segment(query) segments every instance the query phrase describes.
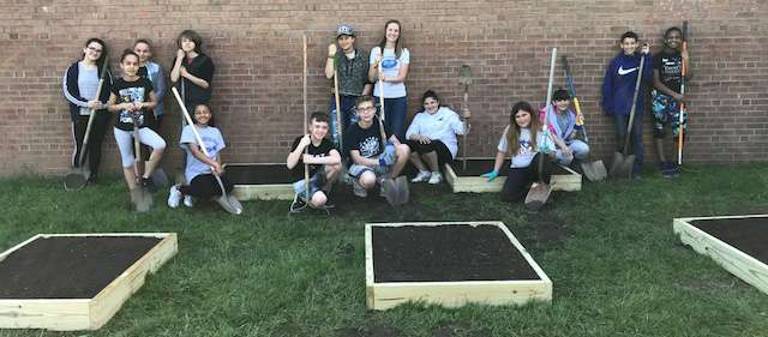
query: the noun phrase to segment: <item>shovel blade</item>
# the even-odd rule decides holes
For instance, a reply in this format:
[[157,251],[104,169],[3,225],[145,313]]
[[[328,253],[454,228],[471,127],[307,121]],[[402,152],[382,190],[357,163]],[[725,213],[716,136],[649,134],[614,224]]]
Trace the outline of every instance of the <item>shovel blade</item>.
[[632,170],[634,163],[635,159],[635,155],[631,155],[625,156],[619,152],[615,152],[612,164],[609,173],[612,178],[627,179],[631,179]]
[[399,176],[395,181],[398,193],[397,201],[397,205],[401,205],[405,204],[409,202],[410,193],[409,188],[409,183],[406,176]]
[[169,178],[167,174],[162,168],[158,167],[152,172],[151,177],[150,177],[155,186],[159,188],[166,188],[170,186],[170,182]]
[[152,195],[142,187],[138,187],[130,190],[131,197],[131,201],[136,211],[142,213],[147,212],[151,209],[153,202]]
[[525,200],[525,205],[527,209],[534,210],[538,210],[545,205],[551,193],[551,187],[549,184],[541,183],[536,183],[530,188]]
[[392,207],[398,205],[399,198],[399,194],[398,189],[394,180],[390,178],[386,178],[381,181],[381,194]]
[[88,175],[86,172],[78,171],[67,174],[64,178],[64,187],[66,191],[77,191],[82,189],[87,183]]
[[582,171],[589,181],[596,182],[601,181],[605,179],[607,175],[607,171],[605,166],[602,160],[591,162],[585,162],[581,164]]

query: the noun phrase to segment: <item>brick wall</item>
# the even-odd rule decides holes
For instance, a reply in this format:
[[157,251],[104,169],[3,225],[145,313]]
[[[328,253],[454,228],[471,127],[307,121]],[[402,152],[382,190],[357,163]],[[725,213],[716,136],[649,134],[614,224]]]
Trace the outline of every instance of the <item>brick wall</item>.
[[[205,52],[214,58],[217,68],[213,104],[219,124],[230,145],[224,156],[228,162],[282,162],[290,142],[302,129],[302,33],[309,37],[309,110],[327,110],[330,83],[322,75],[327,45],[333,38],[332,30],[339,21],[350,22],[361,32],[357,44],[368,50],[381,36],[385,20],[399,18],[413,58],[407,82],[410,115],[419,107],[418,96],[429,87],[443,95],[443,103],[459,106],[463,87],[457,82],[460,65],[471,65],[475,78],[470,90],[470,107],[474,113],[474,133],[468,138],[470,156],[491,156],[512,104],[521,98],[540,104],[545,98],[550,47],[556,47],[571,60],[577,90],[583,104],[596,158],[608,158],[615,146],[612,123],[599,109],[599,89],[606,64],[618,51],[617,39],[626,29],[634,30],[658,47],[665,28],[690,20],[690,49],[696,78],[689,85],[691,138],[685,157],[692,162],[720,162],[762,160],[768,153],[768,66],[764,63],[768,50],[768,4],[764,1],[648,1],[496,1],[312,1],[254,0],[247,5],[225,0],[193,1],[142,1],[127,10],[126,1],[49,1],[4,0],[0,4],[0,130],[0,176],[26,172],[56,175],[66,171],[72,148],[67,105],[61,94],[60,81],[67,66],[79,57],[85,39],[95,36],[105,39],[111,49],[114,70],[118,53],[138,37],[152,39],[156,57],[167,69],[175,52],[174,39],[182,29],[195,29],[203,35]],[[163,135],[173,145],[178,140],[179,114],[170,96],[165,102],[169,115]],[[104,150],[105,167],[116,172],[120,159],[110,132]],[[645,120],[646,157],[654,159],[649,122]],[[181,155],[173,146],[164,165],[174,167]],[[563,84],[562,68],[558,67],[556,83]]]

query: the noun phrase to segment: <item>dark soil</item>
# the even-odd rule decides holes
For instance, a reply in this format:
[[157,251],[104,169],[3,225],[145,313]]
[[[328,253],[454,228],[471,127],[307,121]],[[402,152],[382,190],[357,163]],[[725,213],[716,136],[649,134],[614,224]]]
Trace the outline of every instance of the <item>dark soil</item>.
[[374,226],[372,234],[375,282],[408,282],[494,280],[524,280],[540,279],[521,254],[512,244],[502,230],[494,225],[482,225],[475,227],[459,224],[457,225],[385,227]]
[[33,241],[12,253],[0,263],[0,299],[73,299],[92,298],[159,242],[161,238],[147,237],[129,237],[59,237],[41,238]]
[[768,223],[768,217],[755,217],[753,218],[719,219],[705,220],[698,220],[691,222],[692,225],[747,254],[764,263],[768,264]]
[[291,175],[291,171],[283,164],[228,164],[225,168],[225,175],[234,185],[248,185],[271,184],[290,184],[297,180],[299,180]]
[[[492,171],[494,166],[494,159],[473,159],[467,160],[467,167],[465,171],[463,168],[463,161],[459,159],[454,161],[451,166],[458,177],[480,176],[485,173]],[[557,175],[561,175],[570,174],[570,173],[557,165],[553,165],[553,169],[552,174]],[[499,176],[506,176],[509,166],[509,161],[505,160],[500,171]]]

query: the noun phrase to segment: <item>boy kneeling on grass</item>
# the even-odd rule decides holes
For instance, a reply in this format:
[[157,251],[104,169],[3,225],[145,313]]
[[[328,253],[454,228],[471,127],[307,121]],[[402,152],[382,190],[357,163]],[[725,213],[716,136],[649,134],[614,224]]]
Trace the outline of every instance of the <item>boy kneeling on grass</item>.
[[[353,178],[353,193],[359,197],[367,197],[367,191],[375,187],[377,182],[382,186],[382,193],[390,203],[398,198],[392,195],[387,195],[391,190],[394,194],[399,189],[407,189],[407,179],[404,186],[395,186],[394,178],[398,176],[409,160],[410,148],[405,144],[400,143],[399,139],[382,125],[376,116],[374,102],[372,96],[361,96],[356,103],[357,114],[360,121],[351,125],[345,135],[344,143],[348,148],[352,163],[348,171],[349,175]],[[404,204],[408,200],[400,200]]]
[[[299,180],[293,184],[296,195],[291,206],[291,212],[299,211],[307,205],[313,208],[329,208],[328,195],[332,186],[337,180],[342,169],[339,151],[334,148],[332,141],[326,138],[329,130],[329,123],[328,114],[321,112],[313,112],[310,118],[308,133],[295,139],[286,161],[287,168],[291,170],[293,175]],[[307,200],[307,183],[304,178],[305,163],[309,169],[309,200]]]

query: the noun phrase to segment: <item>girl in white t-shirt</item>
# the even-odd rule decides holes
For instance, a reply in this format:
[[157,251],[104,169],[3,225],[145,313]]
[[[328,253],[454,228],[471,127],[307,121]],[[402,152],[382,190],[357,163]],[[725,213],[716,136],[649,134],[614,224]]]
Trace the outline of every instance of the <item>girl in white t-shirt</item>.
[[373,95],[378,105],[382,96],[384,100],[384,121],[386,129],[391,130],[401,141],[405,139],[405,123],[407,112],[407,95],[406,88],[404,83],[408,74],[410,59],[410,55],[402,36],[402,26],[398,20],[389,20],[385,25],[384,36],[376,47],[372,49],[369,58],[370,67],[368,75],[370,82],[375,83]]
[[540,177],[537,162],[541,154],[539,150],[541,144],[543,144],[548,134],[541,132],[541,121],[533,115],[534,109],[528,102],[520,101],[513,106],[510,117],[510,124],[506,127],[497,147],[497,153],[493,170],[482,175],[490,182],[497,177],[507,154],[511,154],[511,160],[509,172],[501,193],[503,199],[507,201],[520,201],[524,199],[530,187],[538,181],[543,181],[548,184],[551,173],[551,160],[544,160],[544,166]]
[[[186,151],[185,177],[188,185],[176,185],[171,187],[168,200],[168,206],[172,208],[178,207],[182,199],[185,206],[193,208],[193,198],[205,200],[222,195],[221,188],[214,174],[218,174],[228,194],[232,191],[233,185],[223,174],[223,166],[221,162],[220,153],[226,146],[222,134],[219,129],[214,126],[213,112],[206,104],[197,104],[193,115],[194,125],[186,125],[182,131],[180,142],[181,147]],[[193,126],[198,131],[206,149],[208,157],[202,150],[192,130]]]

